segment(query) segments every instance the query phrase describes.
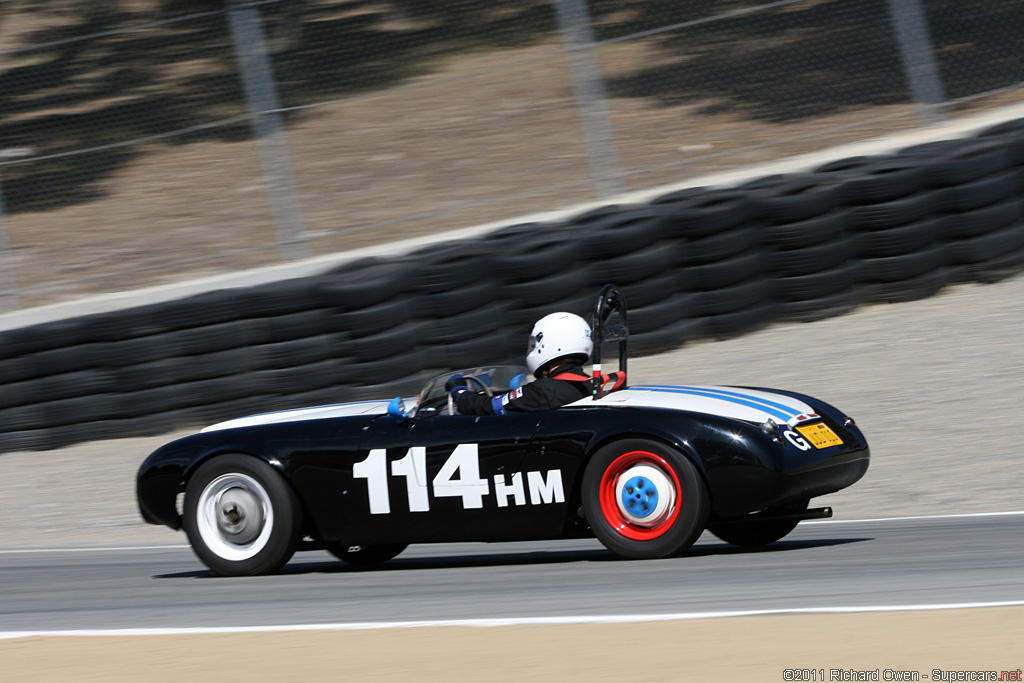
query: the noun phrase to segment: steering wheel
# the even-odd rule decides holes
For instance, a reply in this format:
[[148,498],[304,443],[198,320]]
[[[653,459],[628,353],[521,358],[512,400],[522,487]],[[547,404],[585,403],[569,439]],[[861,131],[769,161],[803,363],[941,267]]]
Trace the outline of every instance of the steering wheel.
[[[484,392],[487,397],[493,397],[493,391],[491,387],[475,376],[466,376],[462,379],[466,380],[467,385],[474,384],[478,386]],[[450,392],[448,398],[448,409],[449,415],[456,415],[458,414],[454,400]]]

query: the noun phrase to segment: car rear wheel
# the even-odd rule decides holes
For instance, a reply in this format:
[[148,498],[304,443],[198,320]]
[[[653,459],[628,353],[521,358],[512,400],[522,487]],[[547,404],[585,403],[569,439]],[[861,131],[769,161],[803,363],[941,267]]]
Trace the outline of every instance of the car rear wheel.
[[326,549],[336,557],[348,563],[358,566],[371,566],[381,564],[394,558],[406,549],[408,544],[355,545],[351,546],[340,544],[329,544]]
[[294,554],[300,537],[302,514],[294,493],[278,472],[268,464],[254,457],[237,454],[217,456],[200,466],[187,485],[184,503],[183,526],[195,553],[204,564],[216,573],[227,576],[255,575],[272,573],[284,565]]
[[693,544],[704,530],[708,514],[708,496],[703,480],[693,463],[680,452],[657,442],[641,439],[630,439],[612,443],[598,450],[588,464],[584,473],[582,494],[585,517],[596,536],[610,550],[623,558],[642,559],[669,557],[681,553]]
[[774,520],[756,521],[756,517],[760,514],[797,513],[807,509],[810,500],[802,500],[765,510],[764,513],[755,513],[749,516],[755,521],[730,522],[710,525],[707,529],[718,538],[727,543],[745,547],[756,547],[770,544],[783,538],[795,529],[800,520]]

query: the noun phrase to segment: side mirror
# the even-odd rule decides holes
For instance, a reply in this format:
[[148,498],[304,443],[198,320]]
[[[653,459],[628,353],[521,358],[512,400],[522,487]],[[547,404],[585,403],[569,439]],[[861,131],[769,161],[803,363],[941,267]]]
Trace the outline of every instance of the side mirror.
[[387,413],[395,418],[400,422],[404,421],[407,417],[408,414],[403,401],[402,397],[396,397],[389,402],[387,409]]

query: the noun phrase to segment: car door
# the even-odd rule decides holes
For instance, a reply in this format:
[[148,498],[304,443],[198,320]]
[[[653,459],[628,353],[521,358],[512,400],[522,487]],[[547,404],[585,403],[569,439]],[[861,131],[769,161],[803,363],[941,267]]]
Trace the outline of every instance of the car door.
[[345,514],[350,542],[369,543],[516,539],[530,536],[536,508],[561,497],[540,473],[522,472],[521,467],[540,417],[536,414],[518,414],[499,416],[453,416],[432,414],[401,421],[382,415],[367,428],[360,442],[360,461],[352,464],[351,493]]

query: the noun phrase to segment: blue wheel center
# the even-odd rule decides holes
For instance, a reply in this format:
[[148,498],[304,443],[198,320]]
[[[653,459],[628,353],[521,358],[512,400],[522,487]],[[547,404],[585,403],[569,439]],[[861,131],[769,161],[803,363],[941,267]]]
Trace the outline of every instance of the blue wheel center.
[[626,481],[621,491],[621,500],[624,510],[635,517],[644,517],[653,513],[657,506],[659,494],[656,487],[651,480],[643,476],[635,476]]

